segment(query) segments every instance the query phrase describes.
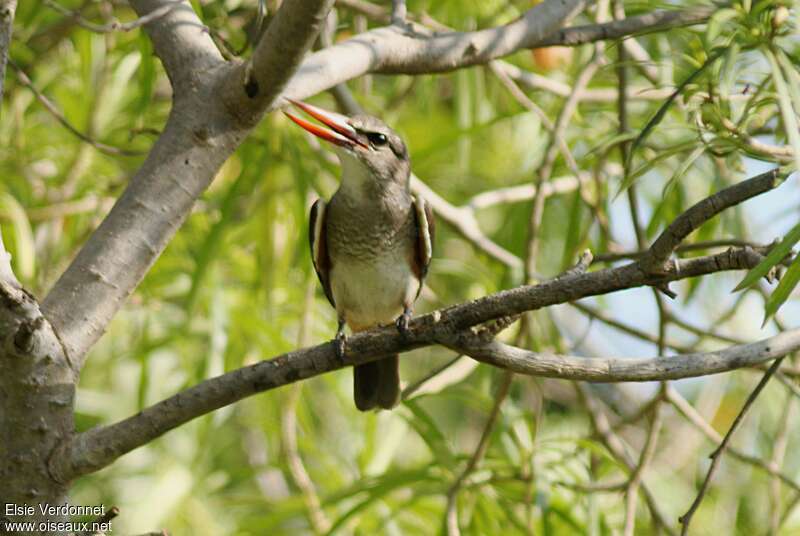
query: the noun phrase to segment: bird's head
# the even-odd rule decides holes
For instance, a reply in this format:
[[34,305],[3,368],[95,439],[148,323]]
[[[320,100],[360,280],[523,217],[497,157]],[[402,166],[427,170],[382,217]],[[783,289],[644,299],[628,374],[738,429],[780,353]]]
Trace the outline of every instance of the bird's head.
[[333,145],[342,163],[343,186],[361,187],[366,186],[376,186],[382,189],[400,186],[407,188],[410,172],[410,163],[406,145],[398,134],[379,119],[366,115],[358,115],[351,117],[328,111],[300,101],[290,100],[292,104],[323,124],[323,127],[284,111],[291,120],[309,132]]

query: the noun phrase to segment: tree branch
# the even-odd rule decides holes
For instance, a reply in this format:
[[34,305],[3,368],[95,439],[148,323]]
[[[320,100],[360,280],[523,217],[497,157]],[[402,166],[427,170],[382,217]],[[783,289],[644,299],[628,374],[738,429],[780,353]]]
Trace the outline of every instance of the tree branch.
[[536,46],[556,28],[581,11],[588,4],[587,0],[547,0],[527,11],[520,19],[506,25],[470,32],[450,32],[431,34],[424,27],[415,26],[413,34],[396,26],[384,27],[369,31],[336,45],[314,53],[302,65],[285,90],[284,94],[296,98],[305,98],[345,81],[368,73],[401,74],[417,74],[449,71],[487,62],[525,48]]
[[714,12],[714,8],[704,7],[700,7],[679,11],[658,10],[646,14],[600,24],[594,24],[564,28],[550,35],[535,46],[574,46],[602,40],[610,40],[636,34],[648,33],[665,29],[704,23]]
[[774,188],[782,179],[777,168],[724,189],[702,200],[687,210],[672,222],[651,246],[640,262],[645,269],[656,272],[663,270],[669,258],[685,238],[704,223],[726,209]]
[[[713,8],[699,7],[686,10],[658,10],[645,14],[611,22],[563,28],[537,43],[536,47],[560,45],[565,46],[575,46],[601,40],[615,39],[630,35],[704,23],[713,13]],[[390,11],[380,6],[361,0],[337,0],[337,5],[360,13],[374,20],[387,24],[391,21]],[[426,15],[420,17],[409,17],[440,31],[443,26],[430,20]]]
[[[648,14],[607,23],[561,29],[553,34],[552,29],[561,27],[563,23],[582,10],[588,2],[583,0],[550,0],[540,4],[528,11],[519,19],[508,25],[471,32],[448,32],[432,33],[426,28],[413,25],[413,33],[394,26],[384,27],[369,31],[310,55],[289,83],[283,94],[295,98],[305,98],[341,83],[368,73],[401,74],[417,74],[443,72],[488,62],[521,49],[557,45],[576,45],[599,40],[620,38],[627,35],[705,22],[711,13],[706,7],[683,11],[655,11]],[[389,22],[389,12],[372,4],[350,1],[338,3],[357,9],[378,20]]]
[[[147,20],[144,28],[153,43],[156,54],[162,62],[173,87],[175,93],[192,90],[192,84],[205,77],[207,71],[225,62],[205,27],[187,0],[178,0],[180,6],[174,7],[175,0],[131,0],[130,3],[139,16]],[[164,11],[167,6],[171,7],[165,14]],[[154,13],[158,13],[159,17],[153,17]]]
[[779,368],[785,354],[775,361],[762,377],[755,389],[751,392],[740,411],[737,415],[720,444],[711,455],[711,463],[704,480],[696,497],[685,514],[680,517],[679,520],[682,526],[681,534],[684,536],[688,534],[690,522],[693,516],[703,499],[709,487],[711,481],[719,465],[723,453],[727,447],[733,434],[738,428],[749,409],[773,375]]
[[152,406],[129,418],[113,425],[98,427],[77,435],[72,442],[64,445],[65,452],[52,457],[51,472],[63,481],[103,468],[120,456],[188,421],[251,395],[348,366],[365,363],[391,353],[402,352],[437,343],[457,347],[462,344],[475,358],[519,372],[560,378],[599,381],[642,381],[695,376],[749,366],[779,357],[800,347],[800,330],[787,332],[770,339],[748,345],[735,346],[723,351],[635,360],[546,356],[496,343],[475,344],[474,336],[457,338],[466,330],[492,320],[586,297],[646,285],[659,285],[671,281],[728,270],[751,268],[763,258],[751,250],[743,249],[688,260],[679,271],[657,276],[645,273],[635,264],[558,278],[538,285],[518,287],[418,317],[411,322],[408,335],[402,338],[393,327],[383,327],[353,335],[348,340],[348,351],[344,360],[338,359],[330,342],[298,350],[207,380]]
[[38,89],[24,71],[15,62],[11,61],[9,63],[16,73],[17,78],[22,85],[28,88],[42,105],[62,126],[79,139],[106,154],[112,155],[133,156],[140,156],[144,152],[112,146],[96,140],[89,135],[82,132],[72,125],[54,102],[49,99],[43,92]]
[[306,52],[312,46],[333,4],[333,0],[307,0],[300,2],[284,2],[256,46],[252,57],[229,78],[223,90],[225,102],[231,112],[236,115],[248,125],[254,125],[260,118],[267,106],[271,104],[283,89],[288,79],[284,73],[294,72],[300,64]]
[[58,12],[75,20],[80,27],[96,33],[109,33],[117,31],[127,32],[140,27],[156,19],[166,15],[175,8],[182,4],[182,0],[175,0],[164,2],[162,6],[152,11],[146,15],[130,22],[122,23],[115,19],[111,22],[107,24],[96,24],[83,18],[79,11],[74,11],[63,6],[54,0],[44,0],[45,5]]
[[447,346],[485,363],[526,375],[597,382],[636,382],[668,380],[710,375],[745,367],[752,367],[781,357],[800,349],[800,329],[796,329],[753,343],[728,347],[723,350],[708,352],[661,356],[654,358],[591,358],[539,353],[515,347],[496,341],[478,344],[457,337],[446,342]]

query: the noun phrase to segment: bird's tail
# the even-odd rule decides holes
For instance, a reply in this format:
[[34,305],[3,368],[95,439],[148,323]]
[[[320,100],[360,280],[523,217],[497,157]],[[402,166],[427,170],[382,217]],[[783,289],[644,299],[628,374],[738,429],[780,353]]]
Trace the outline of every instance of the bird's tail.
[[400,396],[399,363],[399,356],[395,354],[375,361],[354,367],[354,396],[356,407],[363,412],[374,408],[391,409],[398,403]]

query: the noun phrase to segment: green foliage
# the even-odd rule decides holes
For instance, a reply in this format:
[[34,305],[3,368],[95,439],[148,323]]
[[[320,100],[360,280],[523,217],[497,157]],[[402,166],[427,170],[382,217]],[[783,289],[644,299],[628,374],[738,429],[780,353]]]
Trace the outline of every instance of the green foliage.
[[[295,463],[301,459],[328,524],[316,532],[337,534],[437,534],[443,532],[448,492],[473,455],[495,401],[499,372],[463,359],[428,383],[392,413],[360,414],[353,408],[351,372],[345,370],[252,398],[193,421],[125,457],[105,470],[75,482],[73,502],[121,507],[114,533],[135,534],[166,526],[172,534],[219,535],[305,534],[315,532]],[[118,421],[198,381],[332,336],[337,322],[314,277],[306,241],[308,208],[313,198],[330,196],[337,186],[338,168],[299,129],[272,113],[236,151],[90,356],[77,393],[77,429]],[[762,162],[797,167],[798,144],[797,3],[789,20],[775,27],[780,1],[741,1],[718,9],[708,24],[636,36],[653,61],[629,60],[629,132],[620,133],[615,98],[599,98],[618,89],[613,63],[601,67],[563,135],[587,181],[546,199],[536,271],[549,278],[571,265],[585,247],[597,254],[637,248],[625,198],[614,194],[636,184],[645,238],[650,240],[692,203],[750,174]],[[597,434],[585,404],[570,383],[516,377],[488,439],[485,455],[460,489],[455,503],[462,534],[617,534],[626,516],[620,491],[581,492],[582,488],[627,480],[630,471]],[[9,68],[0,124],[0,223],[19,278],[42,298],[134,175],[145,157],[101,153],[67,131]],[[519,104],[486,68],[431,76],[372,76],[347,83],[359,102],[405,135],[416,174],[451,204],[462,206],[482,192],[533,184],[550,141],[539,117]],[[79,132],[113,147],[145,152],[165,125],[170,105],[170,85],[144,31],[94,34],[39,2],[20,2],[11,57]],[[680,299],[666,305],[673,316],[717,334],[698,336],[670,321],[667,327],[667,345],[707,350],[762,338],[759,280],[800,242],[800,224],[738,285],[747,295],[729,296],[737,276],[716,276],[673,285]],[[523,283],[521,273],[499,263],[440,220],[429,286],[418,306],[420,313]],[[698,533],[734,534],[770,525],[770,508],[794,498],[786,485],[774,492],[769,474],[748,465],[725,461],[694,523]],[[665,425],[644,481],[671,523],[687,508],[713,446],[675,411],[665,411]],[[619,332],[566,306],[538,313],[533,322],[536,349],[594,355],[655,355],[656,345]],[[796,216],[796,175],[763,205],[733,209],[698,229],[691,241],[739,239],[764,243],[792,227],[780,211]],[[715,431],[724,433],[752,386],[751,370],[678,386]],[[249,51],[260,2],[191,0],[217,42],[229,52]],[[636,460],[649,426],[648,416],[625,423],[650,396],[649,386],[591,387],[589,391]],[[407,7],[463,30],[516,20],[531,2],[413,1]],[[739,433],[741,451],[769,461],[786,402],[784,389],[770,385]],[[527,251],[530,199],[478,209],[475,216],[487,237],[522,258]],[[657,310],[648,288],[588,302],[617,321],[658,338]],[[546,72],[526,50],[507,60],[570,87],[594,51],[585,44],[561,66]],[[787,321],[796,311],[800,261],[794,260],[766,304],[767,317]],[[452,358],[451,352],[434,346],[403,357],[402,378],[410,385]],[[111,3],[60,0],[88,20],[106,22]],[[565,99],[542,89],[525,91],[552,121],[558,116]],[[697,2],[624,2],[628,15],[691,6]],[[658,529],[640,491],[636,533],[649,534]],[[796,437],[790,434],[782,470],[792,476],[800,461]],[[338,39],[356,33],[356,15],[340,7]],[[791,158],[766,152],[752,140],[795,149]],[[631,143],[629,172],[623,177],[618,145]],[[550,183],[573,176],[559,155]],[[124,22],[136,17],[127,5],[113,3],[113,15]],[[320,94],[312,102],[333,109],[334,98]],[[797,514],[789,515],[784,530],[798,531]],[[593,23],[591,10],[572,24]],[[605,43],[612,62],[619,43]],[[658,89],[673,96],[656,99],[647,96]],[[719,249],[680,253],[682,258]],[[504,338],[517,337],[516,324]]]

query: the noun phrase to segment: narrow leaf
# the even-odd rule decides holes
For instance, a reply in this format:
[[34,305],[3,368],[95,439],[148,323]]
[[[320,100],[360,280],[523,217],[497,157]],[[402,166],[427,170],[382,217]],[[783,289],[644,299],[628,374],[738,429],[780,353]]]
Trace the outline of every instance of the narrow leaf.
[[[775,55],[770,49],[766,49],[765,54],[769,61],[772,71],[773,82],[778,95],[778,101],[784,125],[785,133],[794,151],[794,159],[795,169],[800,171],[800,128],[795,110],[793,108],[789,88],[788,88]],[[797,100],[800,101],[800,94]]]
[[[628,157],[628,167],[629,167],[636,149],[639,147],[650,133],[663,119],[670,106],[681,92],[696,79],[725,52],[726,49],[720,49],[711,54],[703,64],[689,75],[675,90],[660,107],[652,118],[648,122],[642,130],[638,137],[633,141]],[[632,184],[635,177],[627,177],[621,186],[617,195],[622,191],[626,190]]]
[[789,254],[792,248],[800,239],[800,223],[794,226],[778,245],[774,247],[770,253],[755,267],[750,271],[734,290],[734,292],[741,290],[750,286],[768,273],[772,267],[782,260],[785,256]]
[[793,262],[781,279],[777,287],[767,300],[765,308],[765,316],[764,323],[777,312],[777,311],[786,301],[800,280],[800,255]]

